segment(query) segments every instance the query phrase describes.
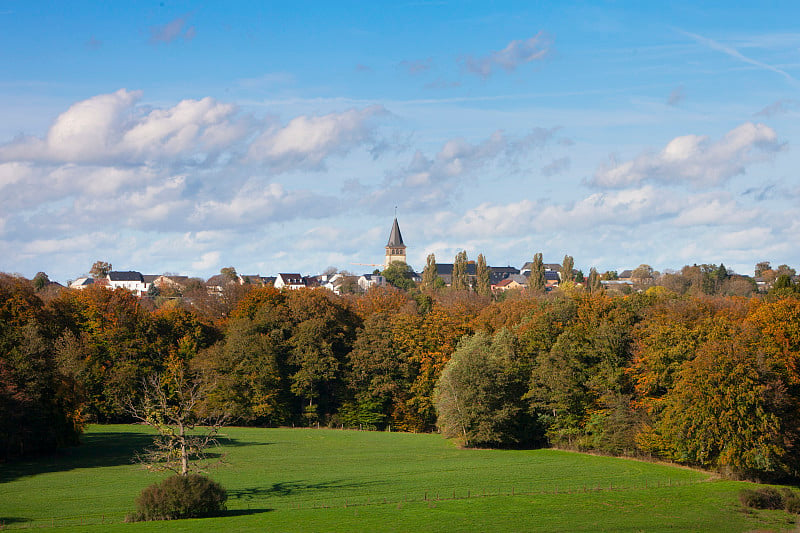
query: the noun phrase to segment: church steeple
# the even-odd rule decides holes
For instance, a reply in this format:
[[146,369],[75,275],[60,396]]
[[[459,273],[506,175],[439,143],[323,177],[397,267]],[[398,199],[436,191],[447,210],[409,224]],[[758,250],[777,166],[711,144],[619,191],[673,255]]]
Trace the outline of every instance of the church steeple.
[[386,254],[384,268],[388,267],[393,261],[400,261],[404,263],[406,262],[406,247],[404,244],[398,223],[397,218],[395,217],[390,234],[388,242],[386,246]]

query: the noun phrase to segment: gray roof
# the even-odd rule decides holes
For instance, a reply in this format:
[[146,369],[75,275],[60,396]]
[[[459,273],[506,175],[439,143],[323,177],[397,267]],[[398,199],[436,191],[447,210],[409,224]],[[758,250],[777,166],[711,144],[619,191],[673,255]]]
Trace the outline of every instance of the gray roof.
[[405,246],[402,237],[397,220],[395,217],[393,224],[387,246],[392,247],[396,247]]
[[[562,265],[554,263],[543,263],[543,268],[546,270],[559,271]],[[531,270],[533,263],[529,261],[524,264],[521,270]]]
[[143,277],[141,273],[134,271],[112,271],[108,273],[108,277],[109,281],[128,281],[143,282]]
[[304,283],[303,277],[298,273],[278,273],[278,277],[281,278],[284,284],[288,284],[299,285]]

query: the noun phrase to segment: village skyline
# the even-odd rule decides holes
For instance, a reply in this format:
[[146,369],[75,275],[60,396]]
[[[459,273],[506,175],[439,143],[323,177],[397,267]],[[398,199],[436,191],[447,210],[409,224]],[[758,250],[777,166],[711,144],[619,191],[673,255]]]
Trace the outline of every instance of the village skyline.
[[494,264],[520,266],[537,250],[554,262],[569,253],[581,266],[617,271],[645,263],[663,271],[695,263],[722,263],[740,273],[751,272],[756,261],[800,265],[800,250],[794,244],[800,224],[800,165],[799,34],[794,26],[800,6],[778,1],[769,9],[741,1],[706,7],[684,0],[666,6],[624,2],[460,4],[425,2],[387,6],[309,2],[304,9],[286,5],[112,4],[100,11],[93,3],[75,2],[68,9],[37,1],[11,4],[0,11],[0,47],[5,55],[0,94],[0,270],[31,276],[40,271],[65,282],[100,258],[125,268],[208,277],[233,264],[243,272],[321,272],[331,265],[347,270],[355,263],[377,263],[396,206],[409,246],[408,262],[419,270],[430,252],[448,263],[462,249],[474,258],[481,252]]

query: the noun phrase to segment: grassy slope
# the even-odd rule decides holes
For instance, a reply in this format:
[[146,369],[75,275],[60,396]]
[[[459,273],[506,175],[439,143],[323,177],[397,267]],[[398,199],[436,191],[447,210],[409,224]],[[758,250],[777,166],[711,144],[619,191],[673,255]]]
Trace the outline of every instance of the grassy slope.
[[[459,450],[438,436],[328,430],[227,428],[231,441],[225,448],[229,464],[211,474],[229,490],[229,514],[222,518],[175,522],[168,525],[175,531],[223,530],[256,531],[265,529],[318,531],[343,530],[429,531],[502,530],[636,531],[665,529],[742,531],[760,528],[791,529],[794,519],[783,512],[742,513],[736,495],[742,483],[709,480],[704,473],[661,465],[550,450],[523,451]],[[129,462],[134,450],[149,444],[147,429],[136,426],[92,426],[84,437],[85,444],[52,459],[0,466],[0,518],[9,528],[52,524],[82,530],[107,530],[109,521],[120,523],[141,488],[163,477],[146,472]],[[164,528],[164,524],[115,525],[109,529],[148,530]]]

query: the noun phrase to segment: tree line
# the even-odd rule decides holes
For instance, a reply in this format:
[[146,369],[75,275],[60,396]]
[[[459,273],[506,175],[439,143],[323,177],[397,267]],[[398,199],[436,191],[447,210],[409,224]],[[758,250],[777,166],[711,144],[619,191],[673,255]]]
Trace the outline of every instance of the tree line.
[[468,288],[416,287],[404,290],[389,286],[340,297],[322,288],[282,292],[270,287],[244,287],[224,314],[183,299],[166,300],[159,308],[127,291],[93,287],[82,290],[47,291],[22,277],[1,274],[0,279],[0,455],[4,459],[49,451],[76,442],[85,422],[128,422],[134,420],[125,406],[142,394],[142,382],[154,375],[184,372],[203,381],[206,394],[198,408],[210,412],[227,411],[237,424],[261,426],[308,425],[416,432],[439,431],[467,446],[523,447],[552,446],[614,454],[650,456],[751,477],[796,477],[800,404],[800,299],[792,287],[750,298],[671,290],[658,285],[630,295],[572,285],[549,293],[534,289],[510,293],[498,301]]

